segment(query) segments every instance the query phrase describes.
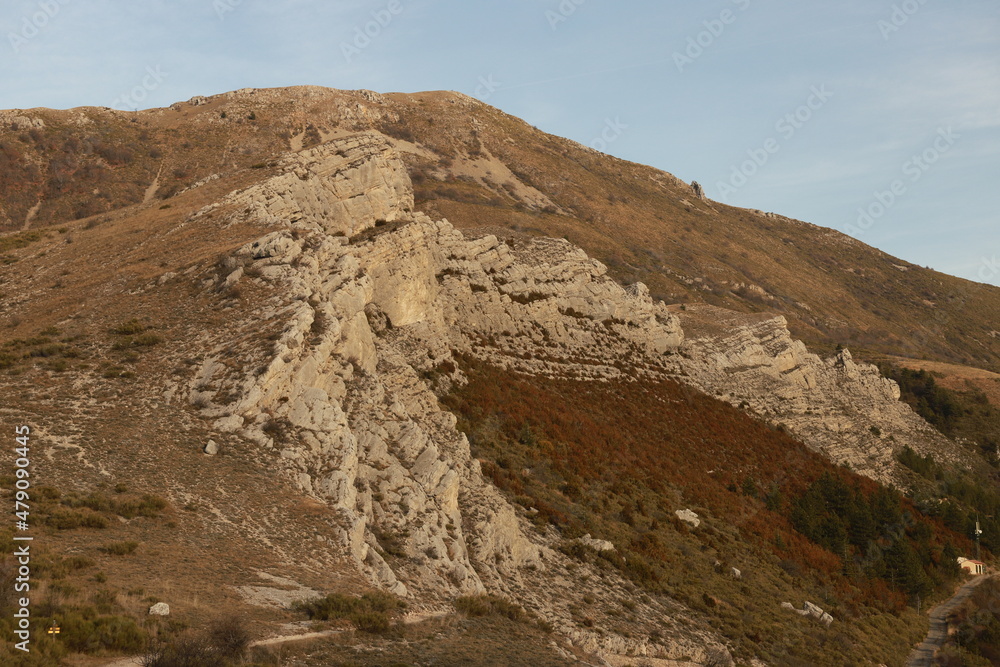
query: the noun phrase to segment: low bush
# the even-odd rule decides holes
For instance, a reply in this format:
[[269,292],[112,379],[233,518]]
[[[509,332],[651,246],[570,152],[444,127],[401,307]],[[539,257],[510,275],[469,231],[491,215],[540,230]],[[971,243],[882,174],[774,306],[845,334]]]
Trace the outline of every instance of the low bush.
[[111,650],[126,653],[135,653],[141,650],[145,643],[145,634],[131,618],[120,616],[106,616],[88,617],[94,612],[88,608],[81,611],[71,611],[64,614],[60,620],[61,639],[69,649],[82,653],[94,653],[100,650]]
[[92,492],[85,495],[71,494],[62,499],[61,503],[67,507],[76,508],[87,508],[96,512],[110,512],[127,519],[131,519],[140,516],[151,518],[159,516],[166,508],[168,504],[166,500],[151,494],[144,494],[140,496],[127,496],[122,492],[116,491],[116,495],[111,496],[98,492]]
[[101,529],[106,528],[108,524],[105,518],[98,514],[91,512],[84,512],[62,509],[56,509],[44,519],[46,524],[60,530],[70,530],[83,527]]
[[519,621],[524,619],[526,615],[524,609],[514,603],[494,595],[471,595],[457,598],[454,602],[455,608],[460,612],[470,617],[501,616],[514,621]]
[[120,542],[113,542],[99,548],[100,551],[112,555],[124,556],[133,554],[139,546],[139,543],[134,541],[124,541]]
[[147,327],[138,320],[134,318],[127,321],[124,321],[112,329],[112,333],[119,335],[134,335],[146,331]]
[[380,591],[365,593],[360,598],[334,593],[321,598],[296,602],[292,608],[304,613],[311,619],[324,621],[342,619],[348,620],[358,629],[366,632],[381,633],[390,629],[390,613],[403,608],[406,604],[394,596]]
[[242,620],[235,616],[227,616],[213,622],[209,627],[207,637],[217,656],[224,659],[231,659],[235,660],[241,658],[249,648],[251,639],[249,632]]
[[160,344],[164,341],[163,337],[152,333],[142,333],[135,336],[126,336],[118,340],[113,344],[112,349],[116,351],[126,350],[130,348],[139,347],[151,347]]

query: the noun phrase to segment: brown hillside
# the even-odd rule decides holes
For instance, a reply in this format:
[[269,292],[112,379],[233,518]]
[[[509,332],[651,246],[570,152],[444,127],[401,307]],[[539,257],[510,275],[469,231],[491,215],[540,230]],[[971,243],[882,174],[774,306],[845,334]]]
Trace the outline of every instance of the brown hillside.
[[[92,665],[97,656],[135,655],[155,638],[179,646],[223,612],[239,616],[254,638],[309,630],[325,634],[316,645],[249,662],[275,664],[364,664],[433,659],[440,664],[566,664],[569,651],[593,665],[602,651],[627,664],[648,647],[662,657],[711,665],[723,645],[743,663],[897,665],[904,650],[925,633],[915,602],[943,596],[957,576],[956,553],[970,553],[967,524],[974,510],[1000,516],[1000,497],[908,449],[910,498],[833,464],[778,427],[662,374],[692,349],[643,343],[632,330],[669,334],[676,319],[665,308],[650,311],[648,324],[614,317],[592,320],[565,289],[550,296],[526,290],[547,280],[608,290],[594,292],[599,306],[623,292],[621,310],[654,306],[602,278],[578,283],[600,268],[551,240],[534,254],[498,239],[460,241],[447,224],[383,212],[412,212],[404,170],[361,141],[325,146],[328,160],[276,162],[276,156],[356,129],[379,127],[406,156],[423,210],[510,235],[563,234],[585,245],[611,265],[618,278],[643,280],[675,302],[697,300],[740,306],[731,320],[759,319],[763,309],[811,312],[772,295],[795,288],[813,304],[810,318],[828,302],[865,321],[848,285],[802,268],[822,242],[859,263],[886,261],[866,248],[818,228],[693,201],[688,187],[653,169],[627,164],[540,133],[493,109],[448,92],[391,97],[313,89],[247,91],[131,115],[104,110],[10,112],[2,116],[3,215],[9,233],[0,236],[0,431],[8,433],[4,470],[15,470],[14,428],[31,424],[31,530],[37,536],[35,632],[40,656]],[[480,315],[463,298],[541,308],[553,301],[553,321],[589,336],[579,346],[543,333],[469,328],[466,354],[450,349],[445,331]],[[370,195],[371,173],[390,182],[380,196],[396,198],[342,228],[310,229],[297,215]],[[595,375],[520,375],[512,355],[550,368],[563,352],[579,367],[593,362]],[[941,357],[963,353],[960,336],[993,323],[994,292],[978,291],[980,324],[955,326]],[[513,284],[480,257],[524,256],[525,293],[499,291]],[[759,288],[722,287],[731,256],[751,259]],[[685,304],[690,335],[731,323]],[[8,665],[14,618],[0,598],[0,663]],[[377,585],[405,598],[379,609],[359,595]],[[288,196],[304,206],[268,216],[244,215]],[[407,321],[394,308],[426,299],[424,314]],[[834,333],[797,319],[816,341],[835,341]],[[14,474],[0,474],[0,497],[15,498]],[[769,224],[791,242],[768,252]],[[171,617],[149,618],[150,604],[171,604]],[[58,616],[64,633],[47,637],[43,624]],[[885,296],[879,307],[920,319]],[[832,616],[794,614],[808,601]],[[577,256],[560,275],[546,263]],[[426,279],[426,298],[402,288]],[[687,508],[700,516],[698,527],[676,513]],[[900,276],[953,279],[893,268]],[[901,327],[885,312],[878,327]],[[957,306],[939,325],[959,323]]]
[[890,360],[902,367],[931,372],[937,379],[938,384],[948,389],[959,391],[977,390],[983,392],[994,406],[1000,407],[1000,374],[976,368],[927,360],[908,359],[896,357]]
[[465,228],[488,226],[514,234],[564,236],[606,263],[619,280],[646,282],[654,295],[671,302],[704,301],[742,311],[779,311],[787,317],[794,334],[815,345],[861,345],[880,352],[1000,369],[1000,342],[995,334],[1000,315],[1000,290],[918,267],[831,230],[791,219],[698,199],[689,186],[663,171],[606,156],[571,141],[543,133],[520,120],[463,95],[445,92],[380,95],[373,92],[305,88],[246,90],[137,113],[88,108],[65,111],[40,110],[0,112],[0,229],[11,230],[63,223],[155,198],[163,199],[204,178],[252,167],[266,170],[268,161],[280,152],[315,144],[348,131],[375,128],[390,136],[407,156],[420,209]]

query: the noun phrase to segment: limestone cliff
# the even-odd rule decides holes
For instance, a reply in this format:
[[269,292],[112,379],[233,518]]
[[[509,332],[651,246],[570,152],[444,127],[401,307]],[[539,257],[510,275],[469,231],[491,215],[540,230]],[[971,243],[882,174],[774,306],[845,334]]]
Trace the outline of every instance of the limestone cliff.
[[[280,329],[266,353],[222,340],[186,390],[189,401],[221,431],[236,433],[260,447],[280,453],[281,467],[302,491],[338,509],[342,548],[377,586],[425,603],[483,591],[507,594],[542,614],[578,646],[610,655],[698,656],[721,642],[692,630],[672,632],[659,644],[578,628],[571,620],[568,591],[576,586],[565,556],[554,549],[558,534],[538,532],[483,476],[453,415],[442,410],[424,375],[435,368],[451,381],[462,381],[461,373],[448,363],[457,350],[503,361],[519,350],[553,351],[551,361],[522,361],[553,372],[566,370],[563,359],[628,357],[659,358],[682,342],[678,320],[639,284],[626,290],[605,275],[604,267],[564,241],[544,239],[515,245],[490,236],[468,240],[448,223],[412,213],[412,196],[403,166],[375,135],[360,135],[282,159],[276,175],[203,210],[279,228],[240,248],[216,280],[221,288],[252,280],[273,295],[258,307],[247,329]],[[605,576],[595,593],[619,600],[627,584],[616,575]],[[650,600],[650,619],[683,617],[682,607]]]
[[687,380],[712,395],[755,412],[772,423],[780,424],[837,463],[849,465],[855,471],[890,485],[897,481],[894,455],[906,444],[921,452],[933,453],[938,460],[954,460],[957,455],[950,443],[901,401],[899,388],[894,381],[884,378],[874,365],[855,362],[846,348],[827,360],[808,352],[803,342],[792,339],[784,317],[766,315],[750,316],[703,305],[679,311],[687,337],[681,364]]
[[[672,631],[658,644],[582,630],[572,623],[563,592],[574,585],[553,533],[539,533],[483,476],[454,417],[440,408],[427,376],[433,373],[445,383],[464,381],[451,359],[458,351],[530,373],[595,378],[642,375],[678,379],[785,426],[811,446],[877,479],[892,481],[892,452],[906,442],[921,451],[942,450],[948,445],[898,400],[898,388],[870,366],[856,364],[846,350],[825,361],[791,338],[782,318],[741,316],[708,307],[678,311],[652,299],[642,283],[624,288],[606,276],[605,267],[562,239],[468,238],[447,223],[413,212],[412,190],[403,164],[379,134],[367,133],[336,140],[278,160],[275,175],[202,210],[271,228],[235,253],[216,280],[219,287],[251,282],[271,295],[244,326],[276,331],[265,351],[223,340],[185,391],[191,403],[218,428],[279,453],[284,472],[306,493],[338,509],[341,547],[373,582],[400,595],[427,601],[469,592],[503,592],[540,611],[579,645],[611,654],[697,657],[720,642],[709,634]],[[663,617],[669,630],[678,610],[652,601],[648,618]],[[625,583],[611,575],[593,588],[612,598]]]

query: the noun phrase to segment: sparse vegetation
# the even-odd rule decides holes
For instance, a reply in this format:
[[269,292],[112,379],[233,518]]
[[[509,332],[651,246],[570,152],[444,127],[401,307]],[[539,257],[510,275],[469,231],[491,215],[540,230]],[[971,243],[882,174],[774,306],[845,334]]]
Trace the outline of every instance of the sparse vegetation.
[[139,543],[135,541],[124,541],[118,542],[109,543],[99,549],[101,551],[108,554],[119,556],[124,556],[133,554],[139,548]]
[[148,327],[140,322],[138,319],[133,318],[122,322],[112,329],[112,333],[117,335],[128,336],[139,334],[145,331]]
[[227,616],[213,621],[205,631],[184,633],[167,641],[154,640],[150,642],[142,659],[142,666],[147,667],[226,667],[248,664],[247,658],[251,660],[250,664],[261,664],[252,659],[261,656],[261,651],[251,651],[250,646],[251,637],[244,621],[237,616]]
[[[31,655],[32,661],[24,662],[22,654],[13,648],[13,630],[17,620],[13,616],[14,595],[0,595],[0,634],[6,638],[0,647],[0,663],[14,665],[26,664],[35,665],[59,664],[70,652],[105,655],[109,652],[135,654],[142,650],[147,640],[147,629],[123,607],[118,592],[104,586],[95,589],[92,585],[76,586],[69,582],[82,583],[87,571],[94,567],[94,560],[83,556],[65,557],[52,556],[43,546],[33,550],[32,565],[32,578]],[[9,556],[0,560],[0,584],[13,583],[16,561]],[[89,580],[101,584],[107,583],[107,577],[100,572]],[[58,625],[61,631],[57,637],[48,634],[47,629],[52,624]],[[5,586],[3,592],[13,591],[13,586]]]
[[402,558],[407,556],[407,552],[405,546],[405,541],[408,536],[407,531],[397,531],[375,528],[374,530],[377,541],[384,555],[397,558]]
[[112,349],[116,351],[126,350],[130,348],[142,348],[151,347],[159,344],[164,341],[163,337],[158,335],[146,332],[135,336],[125,336],[119,339],[113,344]]
[[454,604],[456,609],[463,614],[473,617],[493,615],[502,616],[514,621],[522,620],[526,615],[524,609],[519,605],[499,597],[491,595],[475,595],[456,598]]
[[305,614],[311,619],[326,621],[344,619],[348,620],[359,630],[372,633],[384,633],[390,628],[392,613],[405,608],[405,603],[394,596],[380,591],[374,591],[355,597],[334,593],[318,599],[298,602],[292,607]]
[[883,362],[878,365],[883,374],[899,384],[902,398],[921,416],[945,435],[974,442],[988,462],[996,466],[1000,465],[1000,459],[997,454],[1000,449],[1000,409],[993,405],[982,390],[971,386],[965,391],[958,391],[941,386],[930,371],[904,368],[891,363]]
[[42,233],[38,231],[29,231],[6,235],[0,235],[0,253],[4,253],[25,248],[42,239],[43,237]]
[[947,641],[940,654],[938,664],[944,667],[984,666],[1000,664],[1000,581],[990,579],[979,585],[972,594],[971,598],[962,604],[949,618],[949,631]]
[[62,372],[72,368],[69,360],[76,360],[84,356],[81,349],[67,342],[76,339],[70,338],[59,341],[53,340],[61,334],[58,329],[51,327],[30,338],[9,340],[0,347],[0,369],[23,370],[26,365],[35,360],[41,367],[51,371]]
[[[731,643],[743,663],[757,656],[776,663],[893,662],[893,647],[907,646],[917,623],[910,596],[943,588],[955,552],[967,553],[970,521],[982,510],[986,547],[995,549],[1000,503],[980,476],[951,472],[947,462],[904,449],[898,459],[913,472],[907,497],[889,496],[868,482],[827,465],[779,431],[768,430],[677,384],[594,386],[483,373],[450,396],[484,472],[540,531],[558,531],[558,545],[585,577],[626,577],[629,593],[584,596],[573,620],[598,632],[642,633],[640,597],[677,600],[693,610],[692,623],[714,628]],[[303,145],[318,144],[329,131],[320,94],[295,128],[278,125],[288,114],[229,109],[231,121],[185,137],[188,109],[166,129],[139,113],[129,121],[103,118],[91,124],[66,123],[60,112],[46,113],[46,127],[15,130],[0,137],[0,197],[8,223],[20,227],[29,208],[44,200],[32,232],[0,236],[0,267],[7,276],[37,271],[54,315],[70,331],[104,321],[94,341],[72,342],[52,328],[31,334],[38,311],[5,318],[22,339],[0,342],[0,369],[10,385],[11,408],[31,405],[51,432],[56,419],[79,445],[81,481],[64,479],[75,452],[53,449],[43,472],[62,486],[39,494],[35,525],[55,543],[81,549],[79,560],[38,561],[53,600],[44,610],[76,616],[55,640],[36,627],[39,654],[57,660],[79,633],[102,638],[78,650],[135,652],[133,630],[165,637],[159,667],[197,659],[211,665],[254,659],[243,650],[245,633],[195,634],[177,640],[126,608],[111,580],[151,558],[173,558],[155,533],[167,502],[144,493],[152,476],[138,475],[120,488],[84,490],[99,468],[119,477],[129,465],[132,442],[150,432],[149,444],[136,445],[135,470],[170,439],[157,431],[170,417],[169,406],[148,401],[145,383],[186,354],[187,331],[217,326],[200,302],[167,314],[155,291],[198,298],[197,275],[183,272],[237,242],[238,227],[226,227],[209,251],[189,227],[177,230],[176,280],[125,298],[110,322],[84,314],[72,324],[67,306],[92,277],[73,259],[125,237],[131,250],[110,257],[129,289],[156,281],[157,246],[149,232],[158,221],[181,221],[222,189],[268,175],[260,171],[304,128]],[[637,165],[608,161],[500,116],[486,122],[477,104],[455,112],[430,95],[418,105],[388,97],[374,122],[399,139],[422,143],[421,169],[413,178],[420,209],[459,225],[516,230],[517,237],[561,236],[587,247],[620,281],[646,281],[657,299],[704,301],[749,311],[778,310],[813,344],[870,342],[881,348],[996,364],[997,348],[982,326],[998,321],[995,299],[976,287],[914,267],[904,272],[888,267],[884,256],[796,223],[764,218],[717,204],[678,204],[677,189],[663,174]],[[476,596],[455,601],[463,615],[428,632],[421,648],[392,641],[405,633],[394,629],[374,657],[341,645],[327,664],[414,664],[414,649],[421,661],[465,665],[468,637],[487,638],[495,655],[535,656],[548,646],[514,603]],[[924,377],[908,379],[903,391],[945,431],[997,464],[996,430],[974,393],[942,394]],[[124,206],[138,202],[162,165],[162,199],[216,172],[228,180],[181,195],[134,217]],[[393,612],[346,602],[347,615],[327,619],[373,633],[393,628]],[[775,608],[773,601],[809,598],[833,612],[837,623],[827,631]],[[378,547],[395,569],[423,559],[401,532],[377,532]],[[496,158],[515,172],[488,178],[465,176],[470,158]],[[207,484],[180,496],[191,513],[221,506]],[[258,472],[249,457],[230,456],[207,463],[237,477]],[[262,426],[277,445],[295,440],[297,430],[286,420],[272,419]],[[456,368],[430,360],[422,373],[442,391]],[[971,618],[964,640],[988,646],[989,623]],[[242,289],[201,291],[251,302],[259,282],[245,280]],[[373,242],[403,224],[382,221],[350,242]],[[595,551],[577,540],[585,531],[616,544],[612,551]],[[697,510],[704,523],[693,530],[672,514],[679,507]],[[215,405],[231,403],[234,384],[215,382]],[[16,309],[26,293],[4,282],[4,303]],[[402,507],[397,495],[371,493],[387,512]],[[527,187],[539,188],[555,205],[528,204]],[[192,453],[169,451],[171,465],[193,465]],[[196,428],[178,435],[185,447],[205,440]],[[723,576],[731,563],[744,570],[743,583]],[[185,512],[176,518],[182,529],[203,519]],[[77,423],[66,418],[82,386]],[[156,584],[132,581],[121,590],[151,590]],[[546,297],[529,292],[513,298],[527,305]],[[317,317],[312,339],[325,335],[328,323]],[[893,447],[892,433],[868,432]],[[216,104],[203,109],[214,121],[221,112]],[[624,326],[622,320],[606,319],[609,332]],[[529,664],[560,664],[552,655]],[[184,414],[201,424],[206,414]]]
[[[904,647],[912,641],[912,594],[943,595],[957,574],[947,560],[970,545],[902,497],[832,465],[778,429],[768,428],[728,405],[674,383],[605,383],[520,377],[463,357],[460,362],[470,381],[442,399],[457,415],[484,473],[539,526],[550,525],[562,534],[559,551],[597,571],[617,570],[649,595],[667,595],[710,617],[723,634],[737,641],[743,658],[773,660],[785,650],[770,638],[780,636],[796,644],[795,655],[814,664],[833,664],[821,648],[805,636],[789,640],[799,630],[777,611],[785,597],[812,596],[834,615],[843,632],[857,633],[837,659],[850,655],[895,655],[887,636],[898,637]],[[585,628],[607,623],[628,633],[627,606],[617,606],[604,622],[590,610],[575,617]],[[574,539],[586,533],[613,542],[615,550],[597,551]],[[694,530],[673,515],[677,508],[695,508],[703,523]],[[715,571],[713,561],[738,563],[744,582],[729,578],[727,565]],[[753,587],[745,588],[746,571],[756,572]]]

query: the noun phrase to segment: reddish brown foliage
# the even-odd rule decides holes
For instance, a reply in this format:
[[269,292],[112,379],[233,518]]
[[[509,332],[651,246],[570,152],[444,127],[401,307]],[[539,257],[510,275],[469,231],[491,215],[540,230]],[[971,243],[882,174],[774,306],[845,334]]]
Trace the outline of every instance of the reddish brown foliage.
[[[770,427],[727,404],[673,381],[620,381],[602,382],[532,377],[509,373],[467,358],[462,360],[471,382],[444,400],[462,419],[477,447],[476,425],[489,421],[511,442],[527,452],[528,464],[548,471],[559,491],[556,497],[529,490],[529,480],[501,448],[495,459],[483,461],[484,473],[523,504],[539,509],[538,517],[557,525],[573,525],[576,502],[604,503],[602,513],[634,528],[641,534],[631,543],[631,552],[660,563],[667,556],[653,531],[645,532],[654,514],[670,522],[677,507],[667,499],[680,493],[682,506],[707,509],[713,517],[739,529],[742,537],[809,571],[838,578],[844,566],[841,558],[803,537],[788,521],[789,501],[799,497],[824,473],[834,475],[869,497],[879,485],[834,465],[780,429]],[[844,598],[866,604],[876,601],[887,610],[899,610],[906,600],[880,582],[844,583],[854,593]],[[650,513],[638,488],[661,496],[660,513]],[[933,521],[934,541],[946,531]],[[697,537],[711,547],[712,538],[699,532]],[[919,522],[932,523],[918,515]]]

